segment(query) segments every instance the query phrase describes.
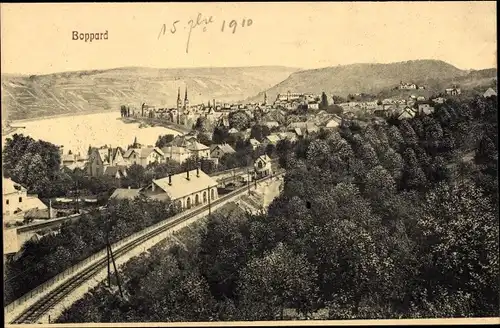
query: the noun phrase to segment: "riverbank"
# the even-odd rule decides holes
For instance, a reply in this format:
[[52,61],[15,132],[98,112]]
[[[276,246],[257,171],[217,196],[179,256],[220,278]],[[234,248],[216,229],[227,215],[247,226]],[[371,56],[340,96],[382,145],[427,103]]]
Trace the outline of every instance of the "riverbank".
[[[10,124],[14,124],[38,121],[66,117],[77,116],[81,116],[94,114],[107,113],[113,112],[114,110],[87,110],[89,111],[77,112],[73,112],[60,114],[50,115],[46,116],[29,118],[25,119],[15,120],[10,121]],[[117,113],[118,111],[115,110]]]
[[144,123],[150,126],[158,126],[170,129],[177,132],[181,134],[186,134],[191,132],[191,128],[181,125],[166,121],[158,118],[136,117],[121,117],[119,119],[128,124],[131,123]]

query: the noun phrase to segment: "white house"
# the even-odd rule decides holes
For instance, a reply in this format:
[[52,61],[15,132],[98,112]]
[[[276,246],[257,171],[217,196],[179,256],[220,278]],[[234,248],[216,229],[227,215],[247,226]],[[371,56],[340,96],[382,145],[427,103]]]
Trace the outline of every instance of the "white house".
[[148,165],[155,162],[159,163],[163,163],[165,156],[161,149],[154,147],[149,146],[149,147],[140,148],[140,149],[135,148],[131,148],[127,150],[123,156],[124,159],[128,161],[129,165],[136,164],[146,167]]
[[315,102],[311,102],[313,103],[308,103],[308,109],[317,110],[319,109],[319,103]]
[[256,177],[259,178],[266,176],[272,173],[272,162],[271,158],[267,155],[263,155],[259,157],[258,157],[254,163],[254,166]]
[[47,206],[35,195],[27,195],[27,189],[19,184],[8,178],[3,178],[2,189],[3,187],[3,200],[2,213],[4,222],[13,221],[17,219],[23,219],[25,214],[31,209],[47,210]]
[[150,198],[158,200],[170,200],[174,202],[184,209],[189,209],[195,206],[207,204],[209,201],[213,201],[218,198],[217,185],[217,181],[212,178],[198,168],[196,169],[159,179],[153,180],[150,186],[143,189],[142,193]]
[[337,128],[342,122],[342,118],[336,115],[335,115],[326,123],[325,128],[332,129]]
[[445,102],[445,98],[441,97],[438,97],[431,100],[435,103],[442,104]]
[[497,96],[496,90],[495,92],[492,88],[489,88],[483,95],[483,97],[487,98],[493,96]]
[[186,160],[192,156],[192,154],[186,147],[176,146],[168,146],[163,148],[162,149],[162,153],[163,152],[165,156],[165,160],[172,160],[176,162],[181,164],[186,161]]
[[249,140],[249,141],[251,145],[253,150],[257,149],[261,144],[259,141],[253,138]]
[[209,158],[210,156],[210,148],[207,146],[198,142],[199,141],[193,141],[193,142],[189,144],[186,148],[190,151],[193,156],[198,159],[205,158]]
[[434,112],[434,107],[430,106],[430,104],[426,103],[422,103],[418,104],[418,112],[422,114],[428,115]]

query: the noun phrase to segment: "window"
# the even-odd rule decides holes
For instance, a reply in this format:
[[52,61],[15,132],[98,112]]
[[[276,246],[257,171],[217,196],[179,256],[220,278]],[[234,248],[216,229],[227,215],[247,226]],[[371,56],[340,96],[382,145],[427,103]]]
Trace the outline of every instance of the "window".
[[199,196],[197,193],[195,196],[195,205],[199,205],[200,201],[199,203]]
[[211,189],[210,195],[210,199],[213,200],[214,200],[215,196],[214,189]]
[[19,203],[23,202],[22,201],[22,197],[19,197]]
[[206,203],[207,201],[207,194],[204,190],[203,195],[203,203]]
[[191,207],[191,201],[190,197],[188,197],[186,203],[187,210],[188,209],[192,208]]
[[7,198],[6,203],[6,205],[9,205],[9,200]]

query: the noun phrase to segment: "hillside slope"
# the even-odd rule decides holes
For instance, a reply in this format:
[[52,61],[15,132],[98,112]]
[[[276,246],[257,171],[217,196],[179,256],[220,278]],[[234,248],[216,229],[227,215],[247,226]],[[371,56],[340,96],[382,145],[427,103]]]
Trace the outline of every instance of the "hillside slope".
[[282,81],[299,69],[277,66],[262,67],[216,68],[162,69],[133,67],[103,70],[68,72],[34,76],[24,76],[2,75],[2,112],[7,109],[10,120],[15,120],[78,112],[116,110],[123,104],[139,107],[142,102],[160,106],[175,106],[179,86],[184,100],[184,90],[187,85],[189,99],[192,104],[210,101],[214,98],[221,101],[236,101],[249,97]]
[[[434,60],[417,60],[386,64],[357,64],[300,71],[292,74],[287,79],[266,91],[269,99],[274,99],[278,93],[294,92],[317,93],[325,92],[342,96],[357,93],[368,93],[375,94],[398,86],[401,81],[427,85],[433,91],[448,87],[452,83],[474,84],[491,82],[491,78],[496,78],[496,69],[467,72],[442,61]],[[263,98],[263,91],[254,97],[249,98],[250,102]]]

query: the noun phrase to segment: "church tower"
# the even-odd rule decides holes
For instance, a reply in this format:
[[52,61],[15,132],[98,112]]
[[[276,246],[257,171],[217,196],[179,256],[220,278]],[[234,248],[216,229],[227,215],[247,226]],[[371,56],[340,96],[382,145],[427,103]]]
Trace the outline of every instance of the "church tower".
[[189,103],[187,91],[187,85],[185,91],[184,103],[184,107],[185,111],[187,109],[189,109]]
[[265,91],[264,96],[264,100],[263,105],[267,105],[267,94]]
[[182,106],[182,103],[180,95],[180,86],[178,89],[177,105],[177,110],[180,110]]

